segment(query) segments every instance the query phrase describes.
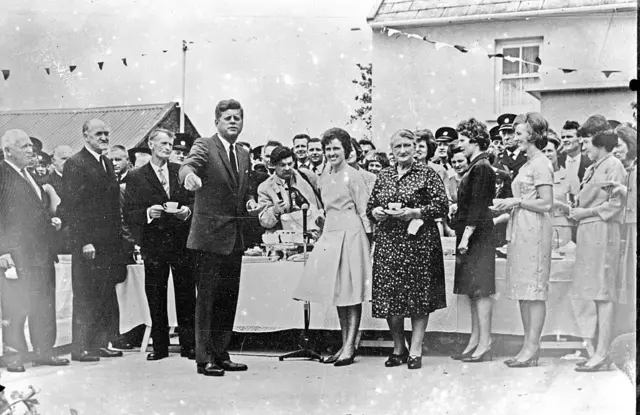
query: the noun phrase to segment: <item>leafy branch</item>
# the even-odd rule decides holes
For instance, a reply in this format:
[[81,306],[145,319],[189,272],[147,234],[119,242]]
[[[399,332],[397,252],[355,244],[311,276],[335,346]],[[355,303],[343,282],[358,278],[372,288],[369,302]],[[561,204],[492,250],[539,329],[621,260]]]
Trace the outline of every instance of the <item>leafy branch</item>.
[[357,63],[358,70],[360,71],[360,79],[352,79],[352,83],[356,85],[361,89],[361,93],[355,96],[354,100],[360,104],[358,108],[356,108],[350,116],[349,125],[360,120],[365,124],[368,136],[371,136],[372,124],[372,64],[370,63],[365,65]]

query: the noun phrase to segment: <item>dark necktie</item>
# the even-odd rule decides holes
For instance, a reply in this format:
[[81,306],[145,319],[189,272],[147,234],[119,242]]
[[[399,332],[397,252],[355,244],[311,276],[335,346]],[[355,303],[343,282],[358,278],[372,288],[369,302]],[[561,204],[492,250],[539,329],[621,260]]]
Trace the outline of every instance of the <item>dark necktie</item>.
[[105,157],[101,155],[100,158],[101,163],[103,168],[105,172],[108,172],[107,168],[106,163]]
[[231,144],[229,150],[229,160],[233,171],[237,180],[238,177],[238,172],[236,158],[233,149],[233,144]]

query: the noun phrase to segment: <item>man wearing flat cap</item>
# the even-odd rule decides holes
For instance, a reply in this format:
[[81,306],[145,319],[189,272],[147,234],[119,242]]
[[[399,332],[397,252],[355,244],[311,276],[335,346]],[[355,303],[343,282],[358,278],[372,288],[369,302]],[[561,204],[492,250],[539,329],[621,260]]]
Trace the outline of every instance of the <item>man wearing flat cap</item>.
[[453,143],[457,143],[458,135],[455,129],[450,127],[441,127],[436,130],[435,137],[437,144],[435,155],[433,159],[433,163],[438,164],[445,168],[448,172],[452,167],[448,159],[448,151],[449,145]]
[[497,120],[499,130],[505,149],[502,155],[498,160],[498,162],[504,165],[508,170],[512,179],[516,177],[520,168],[526,163],[527,159],[525,153],[519,151],[517,143],[515,139],[515,133],[513,125],[516,115],[507,113],[500,115]]

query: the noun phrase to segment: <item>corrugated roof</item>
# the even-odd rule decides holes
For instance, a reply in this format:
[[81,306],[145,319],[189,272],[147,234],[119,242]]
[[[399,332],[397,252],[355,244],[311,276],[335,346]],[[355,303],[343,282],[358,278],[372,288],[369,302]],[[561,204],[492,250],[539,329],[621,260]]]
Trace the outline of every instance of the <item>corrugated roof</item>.
[[631,0],[379,0],[379,6],[370,15],[368,19],[370,24],[388,22],[423,19],[441,19],[478,16],[479,19],[484,15],[489,15],[537,11],[551,11],[555,10],[564,12],[598,6],[602,7],[622,5],[629,6]]
[[95,118],[103,120],[111,129],[110,140],[110,145],[122,145],[129,149],[136,145],[173,110],[177,108],[177,102],[159,104],[124,106],[99,107],[79,109],[60,109],[38,110],[0,111],[0,136],[8,129],[22,129],[30,135],[42,140],[45,152],[51,152],[57,145],[64,144],[71,146],[75,151],[83,146],[82,126],[85,121]]

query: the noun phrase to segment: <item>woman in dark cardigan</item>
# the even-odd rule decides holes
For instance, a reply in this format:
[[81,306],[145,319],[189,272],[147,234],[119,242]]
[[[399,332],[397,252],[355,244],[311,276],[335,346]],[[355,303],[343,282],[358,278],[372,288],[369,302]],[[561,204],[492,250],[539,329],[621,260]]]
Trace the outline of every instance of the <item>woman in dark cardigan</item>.
[[459,123],[457,129],[459,140],[458,145],[463,149],[463,153],[469,160],[469,166],[462,179],[458,188],[458,206],[456,214],[456,242],[457,246],[454,288],[454,293],[468,296],[470,300],[472,330],[468,345],[461,354],[451,356],[455,359],[470,362],[480,362],[491,358],[491,328],[492,302],[490,295],[495,294],[495,259],[493,225],[493,215],[490,209],[496,190],[496,175],[485,152],[490,143],[486,125],[474,118]]

